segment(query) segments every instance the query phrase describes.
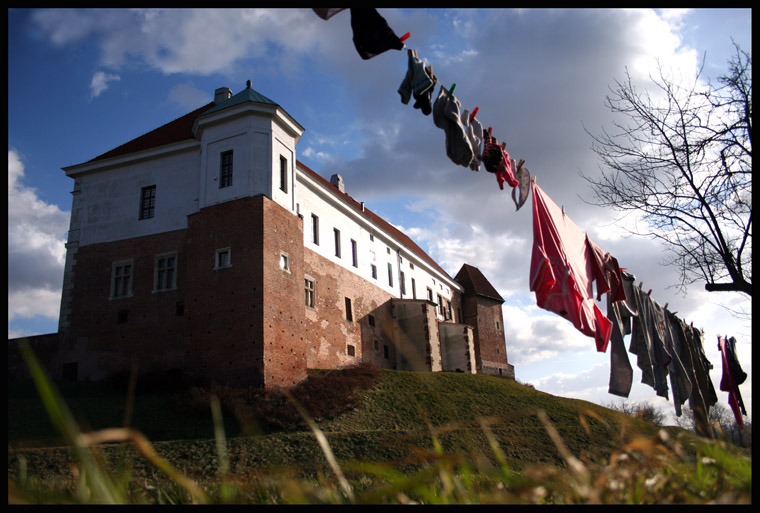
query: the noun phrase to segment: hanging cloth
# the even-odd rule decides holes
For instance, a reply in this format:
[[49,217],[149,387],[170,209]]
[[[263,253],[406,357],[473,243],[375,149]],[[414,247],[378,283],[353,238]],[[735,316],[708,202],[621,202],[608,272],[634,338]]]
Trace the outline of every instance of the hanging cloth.
[[417,97],[428,91],[434,86],[434,82],[426,72],[423,62],[418,58],[416,50],[408,49],[408,68],[405,76],[398,90],[403,104],[408,104],[413,94]]
[[496,174],[497,181],[499,188],[503,190],[503,183],[507,182],[510,187],[517,187],[518,181],[516,180],[509,155],[495,140],[488,131],[484,131],[483,136],[484,141],[482,161],[487,171]]
[[413,108],[421,110],[422,113],[427,116],[432,112],[432,105],[431,100],[434,89],[438,82],[437,78],[432,71],[432,66],[426,66],[425,71],[432,81],[432,86],[420,94],[413,91],[412,95],[415,100]]
[[405,45],[388,25],[385,19],[377,12],[375,8],[350,8],[351,20],[351,25],[353,32],[353,40],[355,47],[362,59],[367,60],[372,58],[390,49],[401,50]]
[[457,98],[441,85],[438,96],[433,106],[433,116],[434,124],[445,132],[446,155],[457,165],[468,166],[472,160],[473,156],[473,150],[465,129],[461,122],[461,105]]
[[[529,170],[523,166],[523,160],[521,160],[516,166],[513,159],[512,164],[513,169],[516,169],[515,176],[518,183],[517,187],[512,189],[512,199],[516,206],[516,212],[520,209],[526,200],[530,192],[531,179]],[[515,197],[518,192],[519,198]]]
[[474,171],[479,171],[482,155],[482,140],[483,128],[480,122],[466,110],[462,114],[461,121],[473,150],[473,155],[469,165],[470,169]]
[[709,369],[713,366],[708,362],[705,366],[706,358],[702,360],[700,356],[700,352],[694,345],[694,337],[686,335],[693,330],[674,314],[666,310],[671,326],[671,330],[674,336],[675,348],[684,367],[691,385],[691,392],[689,396],[689,407],[693,416],[696,433],[702,436],[712,438],[712,430],[708,417],[709,406],[708,402],[709,396],[709,390],[708,383],[713,386],[709,376]]
[[602,313],[594,302],[592,288],[592,274],[586,235],[534,182],[532,188],[534,237],[530,271],[530,290],[535,292],[538,306],[561,315],[571,321],[576,328],[584,334],[595,339],[597,351],[605,353],[609,340],[612,327],[610,322]]
[[621,271],[621,287],[624,292],[625,300],[621,301],[614,300],[613,294],[607,294],[607,316],[612,324],[612,328],[610,340],[610,375],[608,393],[628,398],[632,384],[633,372],[624,343],[624,336],[632,333],[631,320],[638,315],[634,293],[634,287],[635,276]]
[[672,314],[666,309],[662,308],[664,316],[666,344],[667,350],[671,358],[668,368],[668,372],[670,379],[670,385],[672,393],[676,416],[679,417],[682,415],[682,406],[692,394],[692,382],[690,374],[686,367],[692,363],[684,360],[682,354],[681,339],[678,332],[678,327],[673,320]]
[[723,372],[719,387],[721,391],[729,392],[728,401],[740,430],[744,428],[744,422],[742,416],[747,414],[738,385],[746,381],[747,375],[742,369],[737,357],[735,347],[735,340],[732,336],[730,339],[719,337],[719,342],[718,347],[721,353],[722,359],[722,370]]
[[346,9],[347,8],[312,8],[315,13],[321,18],[325,20],[329,20],[333,16],[338,13]]

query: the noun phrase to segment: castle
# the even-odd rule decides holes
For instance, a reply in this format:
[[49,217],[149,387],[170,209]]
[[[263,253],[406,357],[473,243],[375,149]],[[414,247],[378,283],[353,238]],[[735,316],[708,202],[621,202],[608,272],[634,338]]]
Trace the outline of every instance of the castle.
[[336,174],[328,181],[296,159],[296,146],[305,129],[276,103],[252,89],[250,84],[234,96],[229,88],[217,88],[213,102],[84,163],[63,168],[74,183],[59,323],[54,345],[41,352],[55,378],[96,380],[137,367],[141,372],[179,369],[189,375],[203,376],[224,384],[268,387],[291,386],[305,377],[308,368],[333,368],[364,362],[380,367],[402,370],[457,371],[514,377],[514,367],[508,363],[501,306],[504,301],[479,270],[465,263],[454,279],[407,236],[347,194],[341,176]]

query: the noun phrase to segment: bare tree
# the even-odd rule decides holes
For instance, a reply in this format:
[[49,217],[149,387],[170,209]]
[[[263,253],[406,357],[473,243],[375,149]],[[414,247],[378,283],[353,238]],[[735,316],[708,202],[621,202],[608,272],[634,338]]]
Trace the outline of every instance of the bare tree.
[[630,233],[662,240],[673,256],[667,262],[680,270],[679,288],[703,280],[707,291],[740,291],[752,296],[751,256],[752,249],[751,232],[752,207],[751,190],[752,125],[751,56],[734,44],[737,53],[729,62],[728,74],[718,78],[719,86],[701,85],[701,66],[694,79],[685,85],[666,77],[661,65],[658,76],[649,76],[656,88],[651,93],[638,91],[626,69],[626,81],[616,81],[605,103],[613,113],[623,114],[627,121],[614,123],[614,133],[603,129],[601,135],[588,134],[593,138],[592,148],[600,157],[602,164],[601,175],[592,177],[580,174],[590,185],[596,197],[595,204],[640,214],[644,225],[626,226]]

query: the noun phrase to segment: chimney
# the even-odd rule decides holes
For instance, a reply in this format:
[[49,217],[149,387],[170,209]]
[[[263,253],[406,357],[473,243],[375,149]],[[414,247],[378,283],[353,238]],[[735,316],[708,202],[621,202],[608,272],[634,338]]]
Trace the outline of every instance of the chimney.
[[232,91],[227,87],[222,87],[215,90],[214,103],[219,104],[229,99],[232,95]]
[[330,183],[336,187],[340,192],[345,193],[345,187],[344,182],[340,174],[333,174],[330,179]]

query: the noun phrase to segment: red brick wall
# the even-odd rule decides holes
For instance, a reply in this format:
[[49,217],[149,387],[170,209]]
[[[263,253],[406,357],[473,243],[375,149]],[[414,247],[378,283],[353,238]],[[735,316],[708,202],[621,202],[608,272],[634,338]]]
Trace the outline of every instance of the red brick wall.
[[[306,377],[306,349],[308,337],[305,326],[304,311],[304,270],[303,227],[302,220],[265,196],[256,197],[262,202],[263,240],[263,289],[264,293],[263,314],[263,341],[264,378],[266,387],[291,386]],[[286,271],[281,268],[280,261],[282,252],[287,254],[290,270]]]
[[[365,362],[384,368],[395,368],[396,356],[393,340],[393,322],[389,300],[393,297],[371,282],[371,278],[366,280],[308,249],[304,249],[304,273],[315,279],[315,309],[303,307],[305,314],[305,332],[307,336],[307,364],[309,368],[331,368]],[[353,322],[346,320],[345,297],[351,298]],[[349,344],[354,346],[355,356],[349,356],[347,350]],[[374,320],[374,327],[370,323],[370,315]],[[385,347],[389,349],[385,358]]]
[[500,302],[475,295],[468,295],[462,300],[464,321],[473,326],[475,351],[478,373],[508,376],[513,375],[512,366],[508,364],[505,344],[503,316]]

